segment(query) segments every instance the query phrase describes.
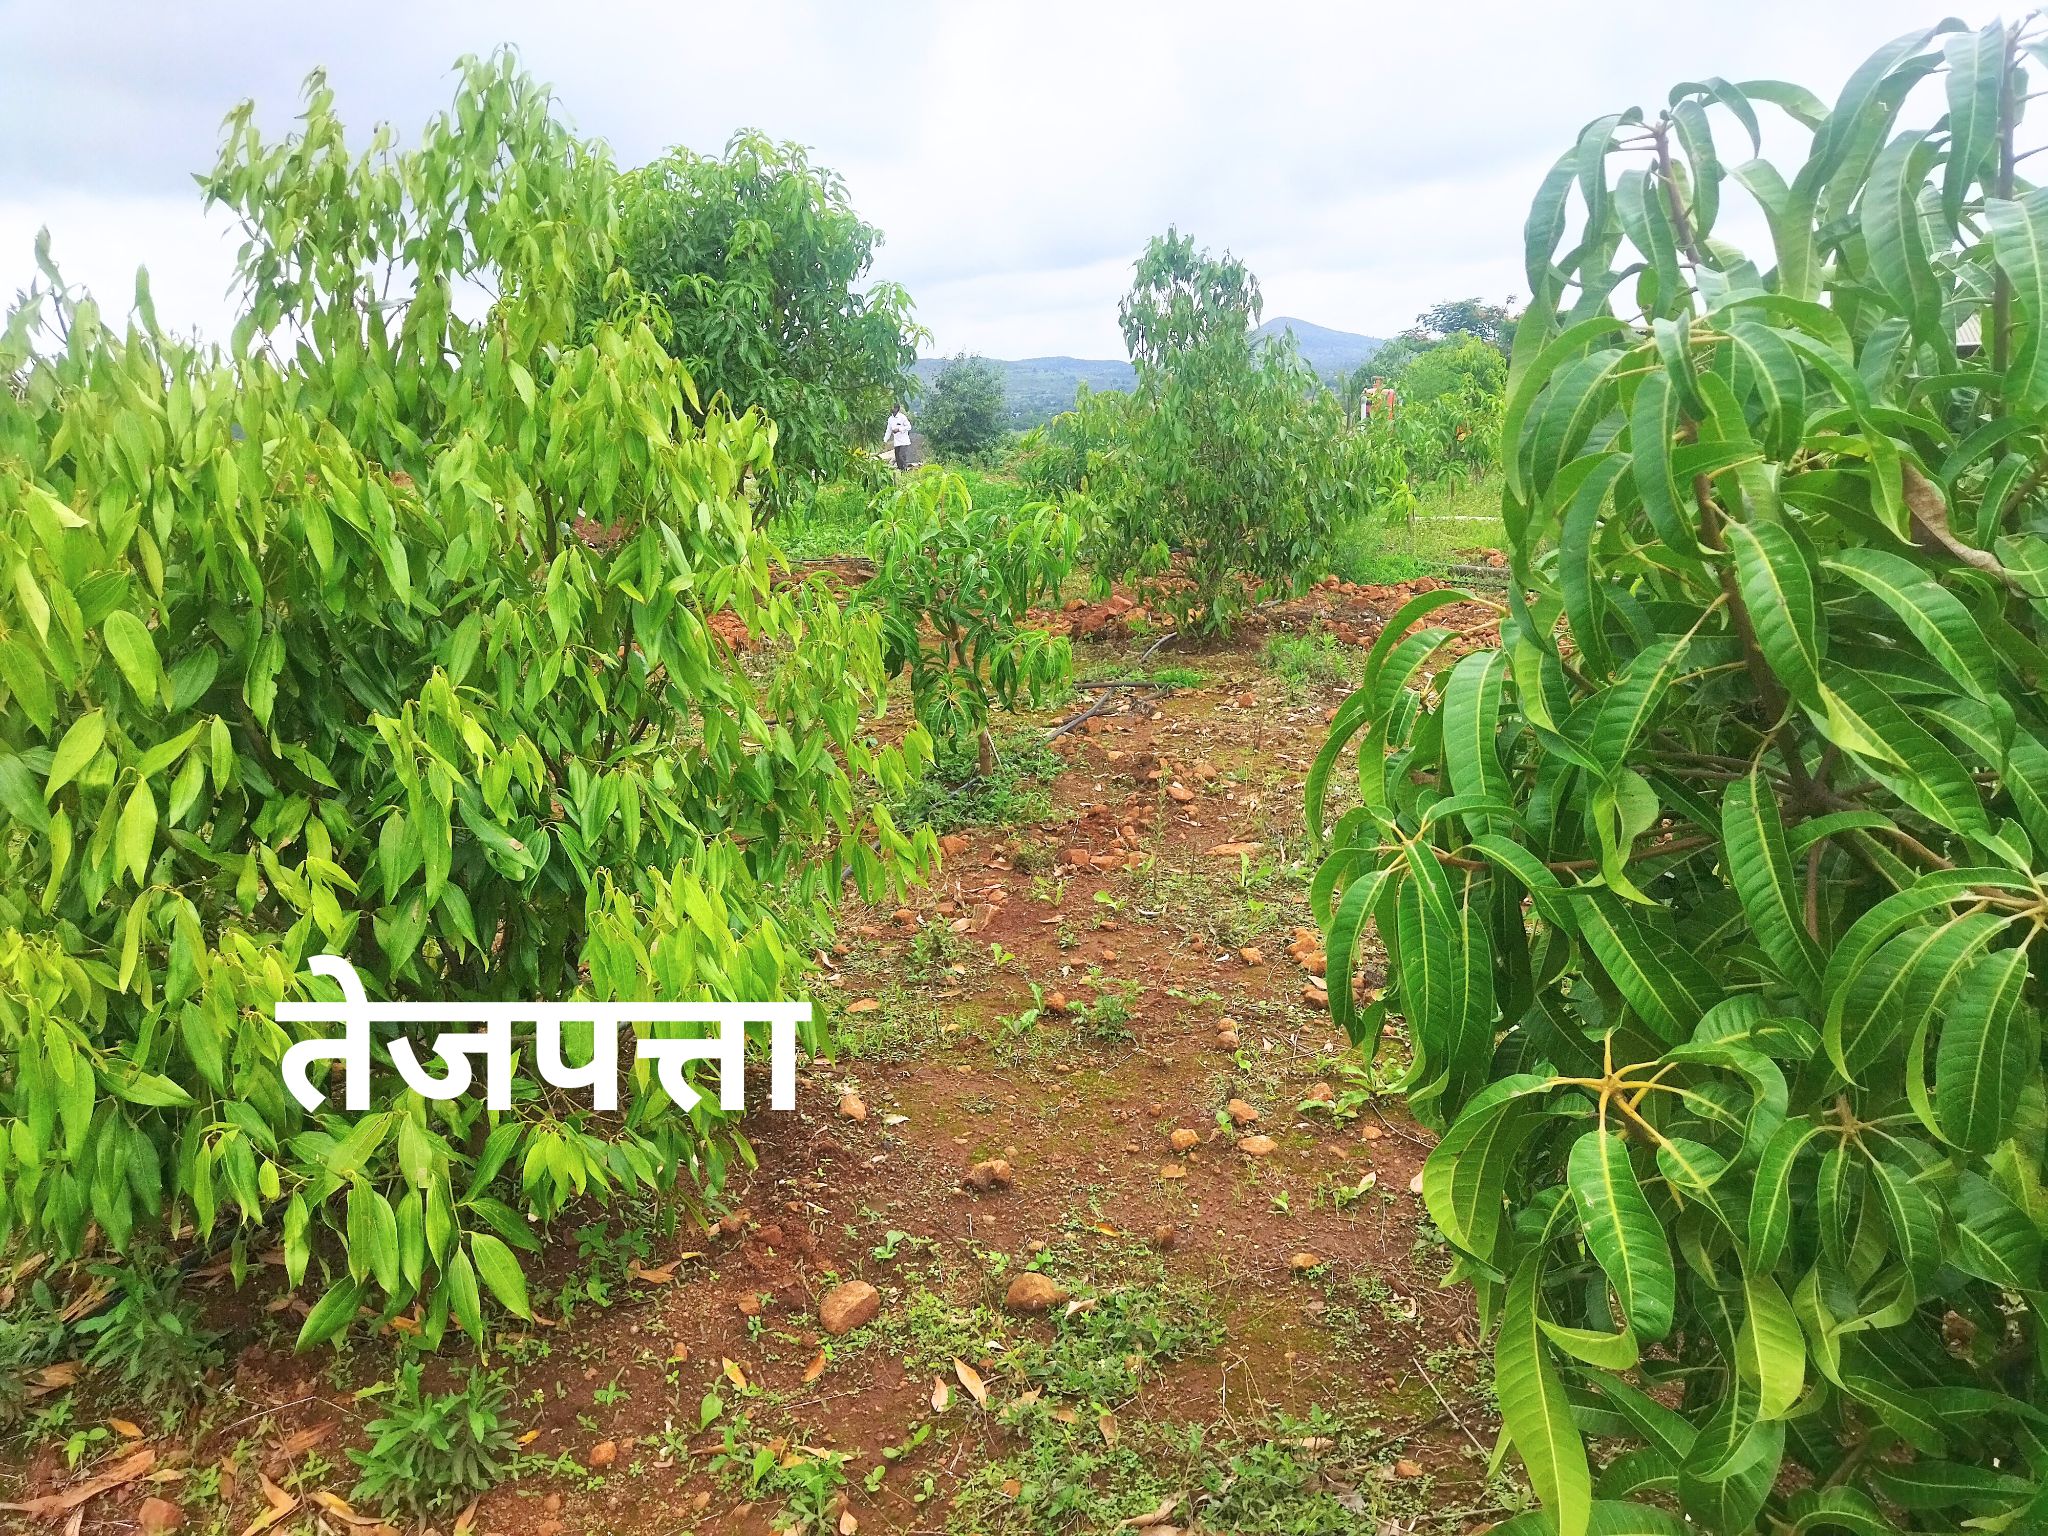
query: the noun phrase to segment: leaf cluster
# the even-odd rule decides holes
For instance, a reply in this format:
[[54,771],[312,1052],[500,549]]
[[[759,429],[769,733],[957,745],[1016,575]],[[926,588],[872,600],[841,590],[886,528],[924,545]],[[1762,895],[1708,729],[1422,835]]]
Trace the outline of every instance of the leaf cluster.
[[[1965,31],[1952,23],[1897,39],[1857,70],[1832,108],[1788,84],[1681,84],[1664,111],[1599,117],[1546,179],[1527,226],[1533,304],[1518,327],[1501,430],[1513,577],[1497,647],[1457,656],[1454,630],[1428,620],[1463,594],[1427,593],[1390,620],[1310,776],[1309,813],[1318,833],[1337,764],[1355,750],[1357,804],[1339,817],[1313,891],[1327,928],[1332,1010],[1365,1043],[1392,1009],[1411,1037],[1410,1103],[1442,1132],[1422,1188],[1492,1331],[1504,1428],[1545,1508],[1516,1531],[2037,1529],[2048,1479],[2048,1133],[2040,965],[2048,919],[2048,539],[2043,195],[2018,181],[2012,147],[2039,24]],[[1712,119],[1754,148],[1767,107],[1812,131],[1811,153],[1789,181],[1761,158],[1724,168]],[[1762,204],[1772,259],[1751,261],[1714,232],[1730,179]],[[1371,922],[1392,958],[1385,995],[1362,1008],[1352,994],[1360,934]],[[1922,88],[1941,114],[1931,129],[1899,126]]]
[[[1074,560],[1080,534],[1070,514],[1045,502],[1013,506],[975,501],[964,478],[947,470],[927,469],[909,477],[879,505],[867,542],[876,573],[859,590],[857,604],[880,613],[889,675],[907,675],[915,714],[936,743],[956,747],[986,734],[991,708],[1036,705],[1064,690],[1072,669],[1068,643],[1028,624],[1030,610],[1055,602]],[[985,749],[981,769],[992,767]]]
[[[301,1341],[330,1337],[367,1306],[388,1316],[419,1305],[429,1343],[454,1319],[481,1335],[483,1295],[525,1311],[517,1251],[570,1199],[649,1187],[686,1200],[745,1149],[709,1099],[686,1117],[643,1072],[617,1115],[598,1115],[519,1070],[511,1114],[403,1092],[379,1042],[372,1112],[305,1114],[283,1089],[275,1002],[306,995],[308,955],[348,956],[375,995],[400,999],[788,997],[847,872],[876,893],[929,864],[936,847],[864,807],[916,777],[929,750],[923,732],[877,749],[862,727],[887,685],[882,627],[807,586],[778,586],[749,492],[773,466],[776,431],[761,414],[706,405],[621,272],[616,170],[556,119],[548,96],[503,56],[464,62],[453,105],[404,150],[384,130],[353,151],[318,74],[295,132],[273,142],[238,108],[203,190],[239,222],[241,319],[225,352],[164,334],[140,282],[133,318],[117,329],[49,263],[0,336],[0,624],[0,1230],[63,1258],[191,1228],[200,1242],[282,1244],[288,1279],[328,1278]],[[473,320],[455,298],[482,290],[494,298]]]

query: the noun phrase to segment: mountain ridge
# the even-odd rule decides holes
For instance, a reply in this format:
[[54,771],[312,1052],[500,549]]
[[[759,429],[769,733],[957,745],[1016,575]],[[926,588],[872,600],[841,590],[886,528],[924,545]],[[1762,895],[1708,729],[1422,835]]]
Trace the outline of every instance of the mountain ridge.
[[[1092,391],[1128,390],[1135,385],[1135,371],[1126,359],[1084,359],[1064,354],[1018,359],[987,358],[1003,375],[1008,424],[1018,431],[1044,422],[1071,407],[1078,384],[1085,382]],[[1282,316],[1263,322],[1252,334],[1257,341],[1285,332],[1291,333],[1303,358],[1320,376],[1333,382],[1352,371],[1384,343],[1384,339],[1325,327],[1293,317]],[[945,357],[922,357],[912,366],[920,386],[928,387],[950,360]]]

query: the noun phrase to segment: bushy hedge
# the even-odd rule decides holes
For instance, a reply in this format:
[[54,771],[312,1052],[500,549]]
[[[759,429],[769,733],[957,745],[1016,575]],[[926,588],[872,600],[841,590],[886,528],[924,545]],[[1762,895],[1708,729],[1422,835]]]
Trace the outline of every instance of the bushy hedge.
[[351,151],[317,74],[299,131],[269,142],[240,108],[204,191],[240,221],[243,318],[226,353],[162,333],[140,286],[133,322],[119,331],[49,266],[0,347],[0,798],[0,1224],[60,1256],[170,1239],[282,1245],[290,1280],[333,1271],[304,1337],[332,1334],[363,1306],[481,1330],[480,1285],[516,1311],[527,1305],[514,1249],[535,1246],[529,1221],[584,1193],[712,1185],[744,1142],[708,1099],[686,1117],[643,1077],[618,1115],[594,1115],[523,1069],[513,1112],[420,1100],[383,1065],[372,1114],[303,1114],[280,1083],[276,1000],[307,995],[306,957],[337,952],[387,997],[772,998],[799,987],[803,952],[849,871],[865,890],[881,890],[931,857],[930,840],[899,837],[859,782],[902,783],[922,765],[924,736],[877,751],[859,728],[885,682],[880,625],[770,580],[774,552],[753,527],[748,488],[770,465],[774,430],[759,414],[705,413],[616,262],[611,164],[556,121],[545,93],[502,58],[464,63],[457,99],[410,150]]

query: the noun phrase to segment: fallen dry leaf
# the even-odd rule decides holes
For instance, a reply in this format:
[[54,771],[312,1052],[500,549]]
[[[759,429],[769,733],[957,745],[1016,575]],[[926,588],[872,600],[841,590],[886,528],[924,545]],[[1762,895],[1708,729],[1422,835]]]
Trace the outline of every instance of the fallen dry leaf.
[[325,1490],[319,1490],[310,1495],[312,1501],[328,1514],[341,1521],[352,1526],[372,1526],[382,1523],[376,1517],[360,1515],[340,1496]]
[[338,1421],[329,1420],[295,1432],[279,1443],[272,1455],[273,1461],[290,1462],[327,1440],[338,1428]]
[[1207,851],[1208,856],[1217,857],[1250,857],[1260,852],[1264,846],[1262,842],[1227,842],[1210,847]]
[[944,1413],[950,1405],[951,1389],[943,1379],[935,1377],[930,1399],[931,1407],[935,1413]]
[[878,999],[868,997],[859,999],[847,1005],[845,1012],[851,1015],[855,1015],[871,1013],[878,1011],[881,1005]]
[[748,1387],[748,1382],[743,1370],[736,1362],[729,1358],[722,1358],[722,1371],[726,1378],[737,1388],[743,1391]]
[[814,1382],[820,1378],[826,1369],[826,1355],[821,1349],[806,1368],[801,1379],[806,1384]]
[[242,1529],[241,1536],[257,1536],[261,1532],[269,1529],[298,1509],[300,1501],[298,1497],[280,1488],[267,1477],[259,1477],[263,1493],[270,1506],[264,1512]]
[[131,1421],[119,1418],[108,1418],[107,1425],[124,1438],[133,1439],[143,1439],[143,1430]]
[[108,1470],[61,1493],[45,1495],[22,1502],[0,1503],[0,1510],[23,1513],[37,1519],[47,1519],[68,1513],[101,1494],[136,1480],[149,1472],[156,1462],[156,1451],[145,1448],[124,1459]]
[[671,1283],[674,1279],[676,1264],[672,1262],[655,1268],[644,1268],[636,1262],[629,1267],[629,1275],[634,1279],[646,1284],[663,1285]]
[[978,1372],[962,1360],[956,1357],[953,1362],[957,1378],[977,1404],[983,1408],[987,1407],[988,1393],[986,1386]]
[[1102,1438],[1108,1446],[1113,1447],[1117,1445],[1119,1437],[1118,1423],[1113,1413],[1103,1412],[1098,1418],[1097,1425]]
[[1146,1529],[1167,1524],[1181,1501],[1181,1494],[1168,1495],[1152,1510],[1140,1515],[1130,1517],[1121,1522],[1119,1528]]

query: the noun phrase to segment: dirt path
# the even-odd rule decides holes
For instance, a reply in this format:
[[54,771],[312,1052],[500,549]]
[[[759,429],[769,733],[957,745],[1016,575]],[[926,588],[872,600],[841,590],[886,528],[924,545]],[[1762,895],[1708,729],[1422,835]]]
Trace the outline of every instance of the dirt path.
[[[1467,1292],[1437,1287],[1448,1258],[1410,1188],[1429,1142],[1374,1085],[1318,1004],[1300,785],[1343,685],[1275,676],[1250,632],[1229,649],[1160,656],[1203,677],[1164,696],[1132,693],[1055,745],[1063,763],[1028,822],[949,836],[944,876],[906,908],[851,913],[821,992],[841,1031],[840,1055],[803,1073],[796,1112],[758,1120],[758,1167],[732,1182],[717,1230],[664,1237],[616,1218],[578,1231],[579,1273],[542,1328],[497,1350],[525,1438],[521,1476],[488,1495],[459,1529],[510,1533],[1100,1531],[1150,1516],[1152,1528],[1289,1534],[1473,1529],[1498,1518],[1517,1496],[1485,1473],[1496,1425]],[[235,1391],[254,1413],[195,1452],[229,1468],[214,1510],[191,1504],[189,1529],[238,1533],[263,1507],[258,1472],[303,1502],[271,1530],[352,1528],[319,1491],[345,1496],[354,1476],[341,1451],[375,1409],[342,1389],[389,1363],[373,1342],[328,1371],[277,1348],[251,1347],[236,1363]],[[1324,592],[1267,620],[1370,640],[1401,591]],[[880,1304],[871,1321],[835,1337],[819,1308],[837,1284],[871,1284]],[[1116,639],[1079,643],[1082,670],[1112,669],[1138,645]],[[99,1499],[85,1529],[128,1527],[134,1513]],[[329,1422],[339,1434],[310,1448],[292,1446]]]

